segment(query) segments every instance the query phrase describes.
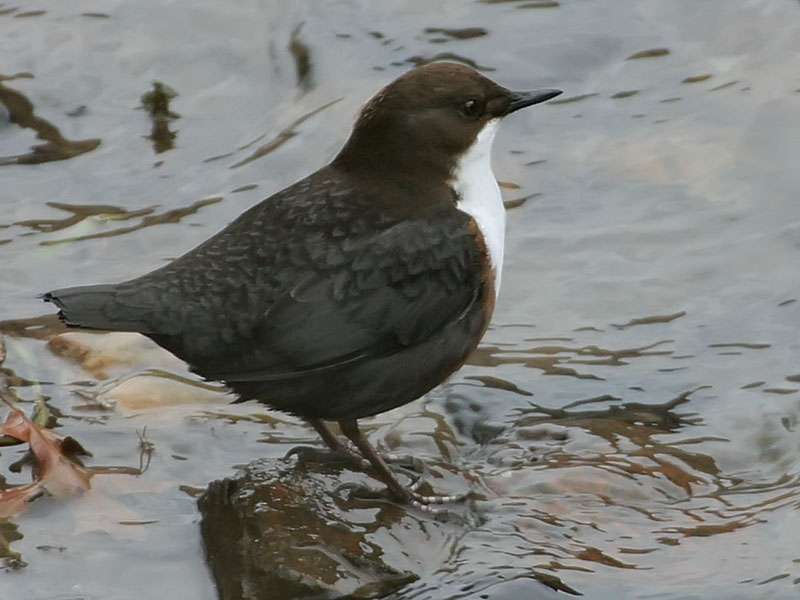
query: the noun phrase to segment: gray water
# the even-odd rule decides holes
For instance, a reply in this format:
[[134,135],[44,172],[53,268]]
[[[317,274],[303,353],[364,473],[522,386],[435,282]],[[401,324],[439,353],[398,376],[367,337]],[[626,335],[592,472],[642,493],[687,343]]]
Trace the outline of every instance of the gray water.
[[[53,153],[31,153],[37,130],[16,125],[0,103],[0,320],[29,319],[49,312],[34,296],[53,287],[123,280],[159,266],[208,237],[248,207],[330,160],[344,140],[358,108],[374,91],[415,63],[440,56],[472,61],[509,88],[560,87],[563,98],[516,115],[503,125],[494,148],[494,170],[511,205],[502,292],[492,326],[470,363],[426,399],[364,422],[378,446],[424,457],[440,475],[458,474],[486,497],[475,505],[481,522],[453,546],[426,548],[422,582],[409,588],[407,597],[524,597],[542,588],[531,577],[552,576],[591,599],[794,598],[800,593],[800,341],[800,204],[800,119],[800,4],[795,0],[674,0],[446,1],[200,2],[48,2],[0,4],[0,98],[31,101],[35,115],[61,131]],[[317,442],[300,423],[255,404],[229,406],[222,396],[163,375],[188,377],[185,366],[142,343],[108,336],[81,338],[102,358],[67,359],[46,345],[54,330],[3,323],[8,356],[4,367],[23,408],[43,394],[59,415],[60,432],[74,437],[93,453],[89,465],[138,467],[144,436],[154,448],[145,474],[97,475],[82,498],[41,498],[0,528],[27,566],[0,572],[0,598],[42,599],[215,598],[197,530],[196,490],[256,457],[281,457],[292,444]],[[170,107],[179,117],[158,124],[139,106],[156,79],[178,92]],[[7,471],[23,450],[1,448],[1,473],[16,484],[30,478]],[[425,28],[485,28],[466,39]]]

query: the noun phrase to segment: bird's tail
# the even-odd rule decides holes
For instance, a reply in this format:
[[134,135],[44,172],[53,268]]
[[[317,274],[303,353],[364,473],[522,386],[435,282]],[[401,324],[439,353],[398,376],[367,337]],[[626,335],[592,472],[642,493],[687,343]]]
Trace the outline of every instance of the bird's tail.
[[94,285],[65,288],[48,292],[40,297],[45,301],[53,303],[59,308],[59,317],[67,326],[99,330],[130,331],[140,331],[142,323],[136,319],[130,319],[120,318],[119,312],[116,308],[117,285]]

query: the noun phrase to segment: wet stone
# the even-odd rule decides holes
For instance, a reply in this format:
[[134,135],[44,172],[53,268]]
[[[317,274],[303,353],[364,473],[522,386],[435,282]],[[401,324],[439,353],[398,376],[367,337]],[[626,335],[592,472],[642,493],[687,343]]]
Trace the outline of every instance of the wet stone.
[[443,544],[451,525],[437,521],[437,517],[416,511],[412,514],[387,500],[365,500],[340,490],[342,484],[355,482],[377,489],[380,485],[362,473],[356,473],[338,464],[311,463],[293,459],[255,461],[243,468],[235,477],[213,482],[198,501],[202,516],[201,529],[207,557],[221,600],[245,600],[265,598],[382,598],[417,580],[424,563],[419,549],[426,544]]

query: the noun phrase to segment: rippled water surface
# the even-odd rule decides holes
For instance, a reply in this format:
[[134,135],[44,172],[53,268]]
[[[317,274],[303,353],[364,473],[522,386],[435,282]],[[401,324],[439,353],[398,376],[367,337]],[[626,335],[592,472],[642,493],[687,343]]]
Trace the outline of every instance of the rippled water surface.
[[[295,443],[317,443],[313,432],[256,404],[228,406],[226,397],[193,381],[182,364],[132,337],[95,336],[49,339],[58,331],[35,294],[58,286],[119,281],[160,266],[218,230],[243,210],[333,158],[359,107],[372,92],[411,66],[437,57],[467,62],[510,88],[560,87],[562,98],[516,115],[503,125],[495,144],[494,165],[510,207],[503,289],[491,329],[466,367],[423,400],[365,422],[374,443],[425,458],[440,475],[462,473],[485,498],[475,504],[476,524],[429,554],[430,570],[400,594],[408,598],[537,598],[547,577],[590,598],[796,598],[800,592],[800,203],[800,70],[800,4],[795,0],[675,0],[211,2],[190,2],[4,2],[0,7],[0,317],[8,353],[3,374],[25,408],[44,395],[65,432],[94,453],[88,465],[137,468],[150,460],[145,474],[97,474],[90,492],[77,499],[38,498],[24,514],[0,523],[0,534],[28,566],[0,572],[0,598],[215,598],[203,559],[195,496],[208,482],[257,457],[280,457]],[[23,451],[1,448],[0,472],[13,484],[30,477],[7,470]],[[168,110],[153,109],[154,80],[171,100]]]

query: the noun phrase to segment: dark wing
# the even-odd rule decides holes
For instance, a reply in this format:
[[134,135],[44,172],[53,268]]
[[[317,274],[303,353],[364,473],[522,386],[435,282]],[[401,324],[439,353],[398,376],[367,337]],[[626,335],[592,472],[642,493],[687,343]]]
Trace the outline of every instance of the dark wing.
[[[282,380],[335,368],[376,356],[386,356],[423,341],[460,317],[478,300],[482,289],[482,258],[470,217],[456,210],[449,196],[418,211],[392,211],[376,197],[354,200],[346,182],[316,174],[251,209],[215,237],[164,268],[114,288],[113,297],[96,309],[107,330],[119,322],[147,335],[188,362],[195,371],[208,378],[232,382]],[[69,306],[61,307],[69,323]]]
[[[210,378],[228,381],[262,381],[288,379],[335,368],[373,357],[389,355],[424,341],[447,325],[461,319],[478,299],[481,291],[479,258],[466,221],[451,215],[444,224],[441,220],[407,221],[395,225],[375,236],[364,237],[350,247],[345,261],[333,268],[305,272],[292,288],[285,291],[266,312],[242,352],[209,356],[210,361],[194,358],[196,370]],[[335,252],[345,252],[340,246]]]

